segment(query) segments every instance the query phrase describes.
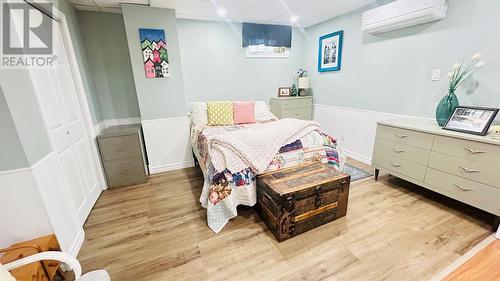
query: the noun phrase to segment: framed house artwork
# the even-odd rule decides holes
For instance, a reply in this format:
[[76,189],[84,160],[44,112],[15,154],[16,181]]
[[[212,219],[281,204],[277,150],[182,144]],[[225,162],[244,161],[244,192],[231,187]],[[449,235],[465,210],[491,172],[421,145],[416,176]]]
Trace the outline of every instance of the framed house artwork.
[[169,66],[168,52],[166,43],[166,39],[164,30],[160,29],[146,29],[140,28],[139,33],[140,39],[145,71],[146,78],[155,78],[170,77]]
[[319,39],[318,65],[318,71],[321,72],[333,71],[337,71],[341,69],[342,50],[343,36],[343,30],[341,30],[336,32],[322,36]]

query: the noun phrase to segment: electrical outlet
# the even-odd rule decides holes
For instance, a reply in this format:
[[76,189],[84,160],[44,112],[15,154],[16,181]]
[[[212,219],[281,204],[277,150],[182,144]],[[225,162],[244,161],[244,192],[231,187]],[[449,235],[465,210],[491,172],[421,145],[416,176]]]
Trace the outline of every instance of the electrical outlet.
[[441,70],[439,69],[434,69],[432,72],[431,80],[434,81],[438,81],[440,80],[440,76]]

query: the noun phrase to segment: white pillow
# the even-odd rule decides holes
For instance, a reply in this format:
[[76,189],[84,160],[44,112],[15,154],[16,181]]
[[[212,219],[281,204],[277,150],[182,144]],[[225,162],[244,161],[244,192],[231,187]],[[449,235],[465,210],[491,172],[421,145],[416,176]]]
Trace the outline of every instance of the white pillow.
[[[191,102],[190,105],[191,110],[190,114],[191,122],[195,125],[208,125],[207,102]],[[270,112],[267,104],[263,101],[255,101],[255,118],[256,122],[264,122],[272,120],[277,120],[277,117]]]
[[263,122],[273,120],[277,120],[277,117],[269,111],[268,106],[264,101],[255,101],[255,118],[256,122]]
[[193,102],[191,103],[190,104],[191,110],[190,114],[191,122],[195,125],[208,125],[207,105],[206,102]]

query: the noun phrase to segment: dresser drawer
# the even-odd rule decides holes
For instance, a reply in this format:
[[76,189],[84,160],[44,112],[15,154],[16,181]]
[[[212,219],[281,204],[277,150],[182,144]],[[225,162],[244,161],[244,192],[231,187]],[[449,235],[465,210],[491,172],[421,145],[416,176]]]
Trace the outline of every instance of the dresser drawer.
[[382,154],[373,160],[375,164],[398,173],[404,176],[407,176],[416,180],[423,182],[425,176],[426,168],[425,166],[417,164],[413,162],[409,161],[389,155],[384,155]]
[[419,132],[387,126],[382,125],[378,125],[377,130],[376,137],[382,139],[420,148],[427,150],[431,150],[434,138],[434,135],[425,133]]
[[[483,162],[473,161],[449,155],[436,152],[432,152],[429,162],[429,167],[438,170],[478,182],[500,188],[500,174],[498,165],[489,165]],[[499,205],[500,203],[500,197],[499,199]]]
[[426,177],[425,182],[431,186],[435,187],[437,191],[455,199],[500,216],[500,189],[495,188],[456,176],[432,169],[429,168]]
[[312,99],[294,98],[290,99],[286,99],[280,100],[280,105],[281,109],[301,108],[306,107],[311,107],[312,105]]
[[136,158],[132,158],[120,160],[113,160],[104,162],[104,166],[106,171],[106,176],[108,181],[108,185],[111,187],[127,186],[146,182],[146,175],[142,161],[142,158],[138,157]]
[[287,109],[283,109],[281,112],[281,118],[295,118],[299,119],[310,120],[312,116],[311,108],[310,107],[308,108],[303,108]]
[[103,138],[99,139],[99,144],[101,153],[104,161],[111,160],[115,160],[134,157],[140,157],[142,153],[140,149],[140,143],[137,135],[131,135],[129,136],[124,136]]
[[374,159],[389,157],[393,158],[395,157],[417,163],[426,166],[428,162],[430,154],[430,151],[415,147],[402,144],[395,142],[377,138],[375,141],[374,155]]
[[439,152],[456,156],[462,158],[481,162],[492,165],[498,165],[500,158],[500,146],[492,145],[484,143],[464,140],[455,138],[440,136],[436,136],[435,141],[433,146],[433,150]]

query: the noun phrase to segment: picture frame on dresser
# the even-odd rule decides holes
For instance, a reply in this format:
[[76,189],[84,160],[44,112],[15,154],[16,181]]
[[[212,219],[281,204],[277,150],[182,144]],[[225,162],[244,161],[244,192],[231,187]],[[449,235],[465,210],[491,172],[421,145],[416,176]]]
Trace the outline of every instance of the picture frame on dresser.
[[458,106],[455,110],[452,115],[447,122],[443,127],[444,130],[448,130],[471,134],[483,136],[486,135],[489,129],[499,110],[498,108],[479,107],[467,106]]
[[279,87],[278,92],[278,97],[290,97],[291,95],[291,87]]

